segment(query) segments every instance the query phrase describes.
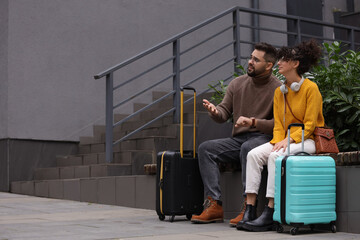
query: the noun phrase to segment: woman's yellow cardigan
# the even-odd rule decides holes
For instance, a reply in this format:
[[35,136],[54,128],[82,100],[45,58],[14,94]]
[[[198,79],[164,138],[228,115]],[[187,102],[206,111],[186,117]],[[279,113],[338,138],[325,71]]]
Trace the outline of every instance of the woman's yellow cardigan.
[[[323,102],[322,97],[317,85],[309,79],[305,79],[299,91],[295,92],[288,88],[288,92],[285,96],[296,118],[291,113],[287,104],[284,112],[285,103],[284,94],[277,88],[274,95],[274,120],[273,139],[269,142],[273,144],[281,141],[287,137],[287,128],[290,123],[299,123],[299,119],[305,126],[304,139],[314,139],[313,133],[316,126],[324,126],[324,119],[322,110]],[[290,131],[290,137],[297,143],[301,142],[301,138],[302,132],[301,128],[292,128]]]

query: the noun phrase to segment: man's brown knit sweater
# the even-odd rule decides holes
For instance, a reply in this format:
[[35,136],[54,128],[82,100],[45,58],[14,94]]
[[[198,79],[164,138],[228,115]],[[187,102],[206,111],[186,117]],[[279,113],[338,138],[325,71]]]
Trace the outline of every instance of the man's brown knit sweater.
[[281,85],[281,82],[274,76],[271,73],[261,77],[250,77],[246,74],[232,80],[228,86],[225,96],[222,102],[218,105],[216,107],[219,112],[219,116],[217,117],[210,115],[215,121],[221,123],[227,121],[233,112],[233,118],[234,124],[240,116],[249,117],[253,117],[257,119],[257,124],[256,128],[244,127],[233,127],[232,135],[235,136],[241,133],[258,131],[272,136],[274,123],[273,118],[273,98],[275,89]]

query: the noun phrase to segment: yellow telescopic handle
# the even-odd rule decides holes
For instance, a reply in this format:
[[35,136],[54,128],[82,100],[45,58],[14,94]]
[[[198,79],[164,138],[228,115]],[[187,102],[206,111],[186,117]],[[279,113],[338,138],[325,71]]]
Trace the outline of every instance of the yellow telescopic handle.
[[194,91],[194,114],[193,119],[194,117],[193,124],[193,158],[195,158],[196,152],[195,154],[196,150],[196,91]]
[[183,158],[183,103],[184,93],[182,89],[180,97],[181,104],[180,113],[180,150],[181,158]]
[[180,152],[182,159],[183,157],[183,127],[184,123],[183,116],[184,94],[184,89],[189,90],[193,90],[194,92],[194,116],[193,121],[194,119],[193,128],[193,158],[195,158],[196,154],[196,91],[193,87],[185,86],[181,88],[180,100],[181,104],[180,109]]

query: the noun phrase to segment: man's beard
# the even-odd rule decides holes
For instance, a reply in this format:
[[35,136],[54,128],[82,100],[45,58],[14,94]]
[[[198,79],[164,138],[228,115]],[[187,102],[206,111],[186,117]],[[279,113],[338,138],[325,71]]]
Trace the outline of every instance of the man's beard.
[[[265,66],[264,68],[257,69],[252,65],[249,65],[247,71],[248,76],[252,77],[256,77],[260,75],[265,72],[266,68],[265,70]],[[251,66],[252,70],[249,70],[249,67]]]
[[247,71],[248,76],[253,77],[255,77],[257,74],[256,70],[253,65],[252,67],[251,65],[252,69],[253,70],[250,70],[250,66],[249,64]]

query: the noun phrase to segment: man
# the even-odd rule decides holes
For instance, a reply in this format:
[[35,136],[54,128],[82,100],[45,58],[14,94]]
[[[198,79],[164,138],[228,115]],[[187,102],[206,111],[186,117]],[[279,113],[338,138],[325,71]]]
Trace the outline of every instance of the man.
[[271,140],[274,122],[273,121],[273,98],[275,89],[282,84],[276,77],[272,75],[272,69],[276,61],[276,49],[272,46],[266,43],[260,43],[255,45],[255,49],[252,53],[248,62],[247,74],[234,79],[230,82],[223,100],[219,105],[215,106],[207,100],[203,98],[203,105],[208,111],[211,118],[215,121],[221,123],[226,121],[233,115],[234,123],[232,137],[220,139],[210,140],[202,143],[199,147],[198,153],[200,170],[204,186],[204,191],[207,198],[204,203],[204,211],[199,215],[193,215],[191,221],[195,223],[207,223],[223,221],[223,212],[221,200],[221,193],[219,180],[220,176],[218,162],[237,162],[240,160],[242,171],[242,178],[243,192],[245,199],[241,213],[235,218],[230,220],[230,226],[236,226],[237,222],[248,219],[250,214],[256,214],[253,212],[245,212],[246,206],[246,197],[245,193],[246,179],[246,159],[247,155],[250,150]]

